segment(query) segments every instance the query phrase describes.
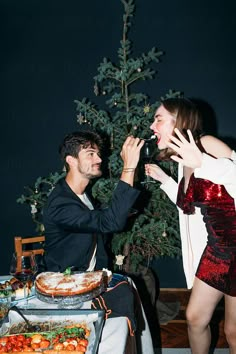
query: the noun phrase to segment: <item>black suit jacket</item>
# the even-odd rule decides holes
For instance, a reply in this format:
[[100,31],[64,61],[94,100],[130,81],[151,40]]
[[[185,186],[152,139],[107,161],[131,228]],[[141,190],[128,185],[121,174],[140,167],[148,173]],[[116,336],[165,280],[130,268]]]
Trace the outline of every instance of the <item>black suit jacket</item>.
[[94,250],[95,244],[97,242],[96,265],[96,269],[101,269],[107,266],[108,258],[104,247],[103,234],[121,231],[125,226],[129,211],[139,194],[139,192],[123,181],[119,181],[112,198],[111,204],[108,208],[99,210],[90,210],[70,188],[64,179],[62,178],[51,193],[45,206],[43,212],[43,221],[45,229],[45,261],[47,270],[52,271],[63,271],[68,267],[73,266],[84,272],[88,267]]

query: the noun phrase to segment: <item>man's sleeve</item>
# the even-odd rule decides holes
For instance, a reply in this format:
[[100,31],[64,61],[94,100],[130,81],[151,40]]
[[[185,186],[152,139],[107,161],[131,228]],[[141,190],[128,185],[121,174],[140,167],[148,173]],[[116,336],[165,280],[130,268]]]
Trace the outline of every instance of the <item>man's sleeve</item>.
[[51,201],[50,205],[48,205],[47,216],[47,224],[49,221],[54,223],[65,230],[77,231],[86,233],[97,232],[107,233],[120,231],[124,228],[130,209],[133,205],[139,195],[139,191],[122,181],[119,181],[114,193],[110,204],[107,208],[98,210],[90,210],[75,199],[58,196],[58,197]]

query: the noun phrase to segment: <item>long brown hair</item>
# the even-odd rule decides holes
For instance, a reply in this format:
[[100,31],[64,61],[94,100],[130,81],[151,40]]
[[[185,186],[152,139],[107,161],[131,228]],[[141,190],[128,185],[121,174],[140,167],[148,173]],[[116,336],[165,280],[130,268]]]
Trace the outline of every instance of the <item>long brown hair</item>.
[[[187,130],[189,129],[192,133],[193,137],[198,145],[199,140],[203,133],[202,128],[202,117],[200,112],[197,108],[195,104],[190,100],[185,98],[168,98],[170,99],[162,100],[162,104],[166,110],[170,113],[176,118],[176,122],[174,128],[178,128],[180,132],[184,135],[184,137],[188,140]],[[161,151],[158,156],[158,159],[165,160],[169,160],[170,156],[176,154],[172,149],[168,148]],[[173,133],[174,137],[176,135]]]

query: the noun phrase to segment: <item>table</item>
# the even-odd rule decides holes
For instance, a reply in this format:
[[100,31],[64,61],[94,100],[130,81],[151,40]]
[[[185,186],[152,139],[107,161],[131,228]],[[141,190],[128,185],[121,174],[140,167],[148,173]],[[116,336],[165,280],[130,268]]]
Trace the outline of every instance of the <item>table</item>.
[[[106,319],[103,329],[100,343],[99,345],[98,354],[154,354],[151,336],[149,326],[138,294],[136,289],[136,295],[139,300],[138,302],[139,306],[138,311],[139,316],[137,324],[137,330],[134,337],[129,337],[129,332],[127,320],[125,317],[119,317]],[[41,301],[35,297],[29,299],[28,306],[32,308],[57,308],[57,305],[53,305],[45,303]],[[83,305],[81,309],[91,309],[91,301],[86,301]],[[0,276],[0,281],[4,281],[10,278],[8,276]],[[130,280],[134,287],[136,286],[132,283],[132,280]]]

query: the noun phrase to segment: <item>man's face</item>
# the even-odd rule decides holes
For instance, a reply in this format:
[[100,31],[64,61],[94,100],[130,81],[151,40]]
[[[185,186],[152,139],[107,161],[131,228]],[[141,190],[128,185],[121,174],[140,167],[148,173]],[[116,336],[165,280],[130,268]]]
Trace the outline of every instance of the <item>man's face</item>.
[[88,179],[92,179],[101,176],[102,172],[101,171],[101,164],[102,160],[100,157],[100,153],[98,148],[96,145],[93,147],[90,146],[85,149],[83,149],[79,152],[77,162],[77,166],[78,172]]

